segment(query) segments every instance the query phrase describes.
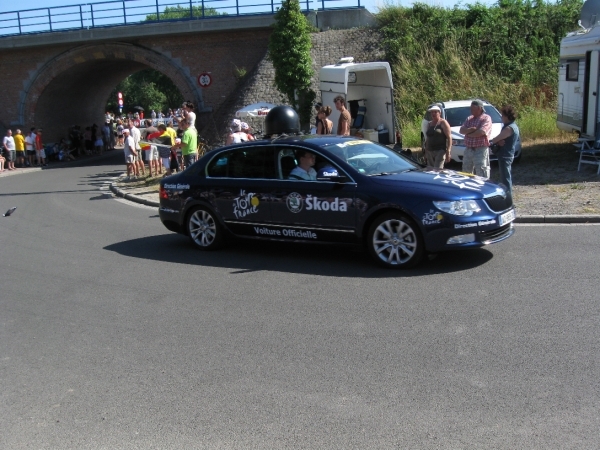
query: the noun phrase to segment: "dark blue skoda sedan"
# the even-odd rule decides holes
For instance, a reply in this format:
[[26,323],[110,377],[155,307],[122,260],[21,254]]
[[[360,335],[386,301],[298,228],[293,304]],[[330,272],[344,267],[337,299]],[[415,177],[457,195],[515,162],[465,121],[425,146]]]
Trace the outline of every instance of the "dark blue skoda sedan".
[[283,241],[363,244],[377,263],[390,268],[409,268],[419,263],[425,254],[461,248],[474,248],[502,241],[514,233],[513,224],[515,213],[511,199],[501,187],[476,176],[453,171],[424,168],[381,145],[355,137],[311,136],[284,137],[274,139],[249,142],[221,148],[211,152],[181,173],[166,178],[161,182],[159,215],[162,222],[169,230],[189,236],[194,245],[203,250],[213,250],[224,244],[230,235],[247,238]]

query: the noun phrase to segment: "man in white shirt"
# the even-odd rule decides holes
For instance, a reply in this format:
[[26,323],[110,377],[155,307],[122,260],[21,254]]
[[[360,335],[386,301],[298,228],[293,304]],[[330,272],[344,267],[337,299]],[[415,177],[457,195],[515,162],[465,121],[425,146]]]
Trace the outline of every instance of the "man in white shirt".
[[124,154],[127,170],[127,181],[136,177],[131,174],[134,173],[135,175],[136,169],[135,158],[138,154],[136,149],[134,140],[130,133],[129,129],[125,128],[123,132],[124,136],[124,144],[123,148]]
[[312,153],[308,151],[304,150],[296,150],[296,156],[298,160],[298,166],[293,169],[288,177],[290,179],[312,181],[316,181],[317,177],[317,173],[313,167],[315,164],[316,156]]
[[141,134],[140,130],[135,126],[133,120],[129,120],[130,136],[133,138],[136,152],[135,163],[135,168],[136,176],[139,176],[141,170],[143,176],[145,176],[145,167],[141,155],[141,145],[140,147]]
[[7,170],[15,170],[14,163],[16,156],[16,150],[14,138],[12,136],[12,130],[8,129],[6,135],[3,139],[3,148],[6,152]]
[[196,115],[194,112],[194,105],[191,101],[187,101],[183,103],[182,108],[183,109],[182,114],[183,116],[187,121],[191,128],[196,129],[195,124],[196,119]]
[[25,137],[25,148],[27,160],[30,167],[34,167],[34,160],[36,155],[35,148],[35,136],[30,130]]

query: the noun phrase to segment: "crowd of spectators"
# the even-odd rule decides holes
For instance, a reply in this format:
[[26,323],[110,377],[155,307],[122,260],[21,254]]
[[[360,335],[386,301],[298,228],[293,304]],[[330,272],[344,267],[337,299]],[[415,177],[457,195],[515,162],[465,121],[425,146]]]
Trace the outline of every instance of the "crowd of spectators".
[[[180,154],[185,150],[188,156],[197,151],[197,145],[187,141],[182,148],[179,141],[186,133],[186,139],[193,134],[197,143],[197,132],[195,126],[196,117],[193,102],[185,101],[179,109],[169,109],[167,113],[152,111],[149,118],[144,119],[144,112],[140,111],[117,115],[107,112],[104,117],[102,127],[95,123],[83,126],[74,124],[68,128],[66,135],[57,142],[51,143],[44,142],[42,129],[35,127],[24,133],[19,129],[8,129],[3,139],[0,155],[0,172],[6,170],[13,171],[19,168],[47,166],[49,160],[66,161],[89,155],[102,154],[107,151],[124,146],[127,135],[134,139],[139,151],[132,169],[132,176],[145,175],[144,160],[148,163],[150,175],[161,174],[165,168],[170,174],[173,169],[182,169],[185,163]],[[140,147],[141,140],[147,140],[151,134],[158,144],[163,141],[167,149],[151,151],[150,147],[144,149],[143,154]],[[165,165],[165,159],[170,160],[174,154],[173,162]],[[191,164],[189,156],[186,161]],[[164,138],[166,134],[168,143]]]

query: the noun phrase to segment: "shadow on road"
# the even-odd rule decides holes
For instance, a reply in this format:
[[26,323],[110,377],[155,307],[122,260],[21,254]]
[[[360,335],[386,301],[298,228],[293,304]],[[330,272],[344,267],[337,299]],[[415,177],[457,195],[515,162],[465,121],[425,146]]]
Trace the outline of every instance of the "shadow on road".
[[195,249],[187,237],[175,234],[165,234],[134,239],[109,245],[105,249],[125,256],[164,262],[200,266],[219,267],[230,270],[231,274],[263,271],[284,272],[325,276],[361,278],[409,277],[458,272],[471,269],[487,263],[493,258],[493,254],[485,249],[441,253],[431,260],[427,260],[413,270],[399,271],[380,268],[371,262],[369,255],[354,247],[311,244],[304,245],[248,240],[237,240],[222,250],[213,252],[205,252]]

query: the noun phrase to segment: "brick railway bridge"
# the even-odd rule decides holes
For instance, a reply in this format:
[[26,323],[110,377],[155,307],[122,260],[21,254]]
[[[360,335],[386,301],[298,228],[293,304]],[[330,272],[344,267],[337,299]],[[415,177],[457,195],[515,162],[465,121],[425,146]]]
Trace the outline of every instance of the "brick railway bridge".
[[[252,71],[265,58],[274,14],[258,14],[214,19],[159,22],[119,26],[109,26],[6,36],[0,36],[0,65],[3,79],[0,94],[0,132],[4,133],[6,127],[28,129],[32,126],[44,128],[47,142],[51,142],[66,134],[67,128],[74,124],[102,123],[105,104],[111,92],[119,82],[132,73],[148,68],[158,70],[170,78],[180,91],[184,98],[192,100],[197,106],[199,129],[208,123],[212,112],[218,110],[237,88],[236,67]],[[373,17],[363,8],[314,11],[308,13],[309,19],[321,29],[347,29],[372,23]],[[197,76],[208,71],[212,78],[212,84],[205,88],[199,86]]]

